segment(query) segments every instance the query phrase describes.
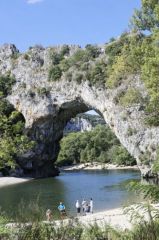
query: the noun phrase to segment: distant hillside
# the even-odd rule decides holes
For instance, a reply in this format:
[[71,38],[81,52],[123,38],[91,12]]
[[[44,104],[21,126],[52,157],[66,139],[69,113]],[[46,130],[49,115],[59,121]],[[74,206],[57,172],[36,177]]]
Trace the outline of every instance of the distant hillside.
[[99,115],[94,115],[83,113],[76,115],[76,118],[73,118],[69,121],[64,129],[64,135],[65,135],[71,132],[79,132],[89,131],[93,129],[96,125],[104,125],[106,124],[103,118]]

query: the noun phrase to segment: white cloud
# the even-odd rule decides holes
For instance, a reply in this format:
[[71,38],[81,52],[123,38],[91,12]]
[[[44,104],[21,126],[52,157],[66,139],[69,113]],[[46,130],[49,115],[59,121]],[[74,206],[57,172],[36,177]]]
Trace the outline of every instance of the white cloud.
[[44,0],[26,0],[28,4],[35,4],[43,1]]

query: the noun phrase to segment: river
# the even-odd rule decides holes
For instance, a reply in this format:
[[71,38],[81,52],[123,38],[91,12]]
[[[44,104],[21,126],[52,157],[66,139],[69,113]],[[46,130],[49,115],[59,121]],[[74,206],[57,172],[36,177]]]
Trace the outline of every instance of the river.
[[58,218],[58,214],[57,207],[60,201],[63,201],[66,207],[69,216],[75,215],[75,201],[78,200],[82,201],[83,198],[88,199],[93,198],[94,204],[94,212],[120,207],[126,204],[136,202],[138,198],[134,194],[127,191],[125,187],[123,187],[123,183],[129,180],[140,179],[140,172],[135,170],[99,170],[97,171],[92,171],[62,172],[59,177],[44,179],[32,180],[28,182],[0,188],[0,205],[2,209],[10,216],[16,215],[18,207],[21,202],[26,206],[28,206],[30,202],[35,202],[39,198],[39,204],[45,212],[48,207],[52,210],[55,218]]

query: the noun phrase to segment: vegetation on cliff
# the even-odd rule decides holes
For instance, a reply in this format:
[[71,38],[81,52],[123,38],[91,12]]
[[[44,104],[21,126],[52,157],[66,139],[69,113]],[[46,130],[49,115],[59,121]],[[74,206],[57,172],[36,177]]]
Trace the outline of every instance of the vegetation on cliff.
[[21,113],[20,113],[14,109],[12,105],[6,100],[7,95],[10,93],[12,86],[15,81],[16,80],[12,77],[8,76],[0,76],[0,169],[6,173],[6,175],[10,168],[14,168],[17,164],[16,159],[17,161],[18,156],[22,155],[25,151],[29,150],[34,146],[33,142],[29,140],[27,136],[24,133],[24,127],[25,123],[24,118]]
[[[159,67],[158,69],[159,61],[159,46],[158,42],[159,36],[159,9],[157,0],[150,1],[148,0],[142,0],[142,6],[140,10],[135,10],[134,14],[131,20],[131,30],[122,34],[119,38],[113,39],[103,47],[99,47],[95,45],[87,45],[84,49],[78,48],[73,54],[69,55],[69,48],[67,45],[58,53],[51,54],[52,64],[49,73],[49,81],[54,81],[58,80],[63,76],[70,81],[74,80],[78,83],[88,80],[91,85],[100,85],[107,88],[115,88],[124,83],[128,86],[122,93],[118,102],[120,105],[127,106],[137,104],[141,104],[142,108],[145,112],[145,123],[151,126],[159,126],[159,105],[158,107],[159,94],[158,90],[159,84]],[[139,75],[144,84],[147,89],[148,93],[147,97],[143,97],[141,92],[136,87],[132,90],[127,81],[130,76],[136,76]],[[129,91],[132,94],[128,94]]]
[[96,161],[102,163],[113,163],[121,165],[134,165],[136,162],[134,158],[130,156],[130,155],[124,147],[122,147],[120,143],[116,137],[110,129],[110,128],[103,125],[98,125],[91,131],[87,131],[83,133],[79,132],[75,133],[71,133],[63,138],[61,141],[61,149],[58,156],[57,163],[59,165],[67,165],[75,163],[93,162]]

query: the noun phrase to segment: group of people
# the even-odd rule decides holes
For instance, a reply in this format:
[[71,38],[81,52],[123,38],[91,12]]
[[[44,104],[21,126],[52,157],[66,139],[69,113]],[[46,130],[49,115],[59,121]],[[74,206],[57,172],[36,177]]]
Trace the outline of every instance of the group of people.
[[[88,201],[87,202],[84,198],[81,204],[80,203],[78,199],[75,204],[75,205],[77,213],[77,215],[81,215],[80,214],[82,211],[83,215],[86,215],[88,213],[93,213],[93,200],[92,198]],[[61,219],[63,219],[66,215],[67,217],[66,211],[65,204],[64,206],[63,202],[60,202],[59,207],[58,205],[58,209],[60,213]],[[52,211],[49,209],[47,209],[46,213],[46,217],[47,221],[51,221],[52,217],[53,217],[52,215]]]
[[75,206],[76,206],[77,214],[77,215],[81,215],[80,214],[82,210],[83,215],[86,215],[88,213],[93,213],[93,200],[91,197],[90,201],[86,201],[84,198],[81,204],[80,204],[79,200],[77,200]]

